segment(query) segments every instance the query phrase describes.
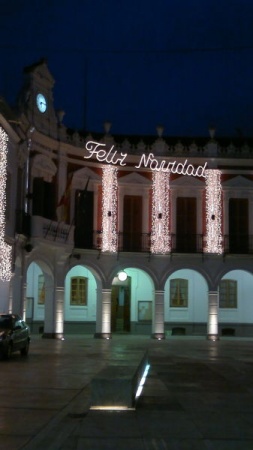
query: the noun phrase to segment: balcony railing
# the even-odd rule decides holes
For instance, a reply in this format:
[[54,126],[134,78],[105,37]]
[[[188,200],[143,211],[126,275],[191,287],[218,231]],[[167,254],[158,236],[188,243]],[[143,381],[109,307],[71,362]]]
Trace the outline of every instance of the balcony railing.
[[[84,239],[80,240],[75,240],[74,226],[62,223],[58,223],[39,216],[32,216],[31,231],[31,236],[59,243],[72,244],[75,248],[101,250],[102,248],[102,232],[99,230],[84,234]],[[195,254],[200,253],[204,253],[205,243],[205,236],[200,234],[180,234],[182,235],[171,234],[171,253],[190,253]],[[118,252],[150,252],[151,233],[140,233],[118,232]],[[223,254],[253,254],[253,235],[225,235],[223,238]]]

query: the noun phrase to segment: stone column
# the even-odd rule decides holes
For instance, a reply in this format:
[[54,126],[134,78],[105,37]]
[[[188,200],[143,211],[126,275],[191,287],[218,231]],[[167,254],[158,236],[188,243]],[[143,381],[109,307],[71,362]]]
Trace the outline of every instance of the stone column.
[[218,328],[218,315],[219,299],[219,295],[218,291],[209,291],[208,298],[208,313],[207,334],[207,339],[210,340],[217,340],[219,339]]
[[56,286],[55,289],[55,337],[59,339],[62,339],[64,335],[64,287],[62,286]]
[[164,327],[164,291],[155,291],[155,298],[153,310],[152,331],[152,338],[157,339],[163,339],[165,338]]
[[51,276],[44,272],[45,292],[45,310],[44,327],[44,331],[42,337],[45,338],[54,338],[56,337],[55,326],[55,315],[56,307],[55,309],[54,289],[54,285],[53,280]]
[[[97,328],[96,332],[94,337],[97,338],[106,339],[110,339],[111,337],[111,289],[102,289],[102,298],[100,306],[100,311],[97,310],[97,314],[99,318],[100,314],[101,314],[101,322],[100,319],[97,323]],[[98,329],[99,325],[100,329]]]

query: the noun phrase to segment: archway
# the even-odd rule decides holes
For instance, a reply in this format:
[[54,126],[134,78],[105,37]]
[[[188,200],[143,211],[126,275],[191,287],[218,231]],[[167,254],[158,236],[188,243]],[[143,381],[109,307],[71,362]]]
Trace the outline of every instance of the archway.
[[111,329],[112,333],[123,333],[144,334],[151,334],[152,330],[152,314],[154,298],[154,285],[152,280],[150,277],[144,270],[136,268],[129,267],[124,269],[127,276],[126,280],[120,280],[118,274],[114,277],[112,282],[111,305]]
[[208,285],[203,275],[195,270],[185,268],[173,272],[168,278],[165,284],[165,302],[164,307],[165,327],[167,334],[186,334],[205,335],[207,331],[208,305]]

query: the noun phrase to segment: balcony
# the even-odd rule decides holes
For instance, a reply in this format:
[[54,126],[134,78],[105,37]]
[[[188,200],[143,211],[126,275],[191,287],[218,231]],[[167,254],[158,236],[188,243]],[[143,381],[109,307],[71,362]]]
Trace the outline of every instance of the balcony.
[[31,237],[36,238],[44,239],[58,243],[64,244],[68,244],[73,245],[74,239],[74,226],[69,225],[61,222],[60,223],[44,218],[40,216],[32,216],[31,227]]
[[[60,223],[38,216],[32,216],[31,221],[31,237],[38,238],[58,243],[71,245],[76,248],[85,249],[101,250],[102,244],[102,232],[97,230],[84,234],[82,239],[75,237],[75,227],[64,223]],[[204,253],[205,243],[205,236],[201,234],[188,234],[182,235],[171,234],[171,253],[176,253],[180,254],[185,253],[200,254]],[[118,232],[118,252],[141,252],[150,253],[150,233],[139,233]],[[253,235],[223,235],[224,254],[253,254]],[[30,228],[27,224],[27,217],[26,220],[19,225],[18,229],[25,231]]]

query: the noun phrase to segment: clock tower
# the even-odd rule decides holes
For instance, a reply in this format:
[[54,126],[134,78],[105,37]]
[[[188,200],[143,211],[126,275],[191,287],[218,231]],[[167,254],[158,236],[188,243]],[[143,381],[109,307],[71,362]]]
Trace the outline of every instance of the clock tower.
[[38,62],[24,69],[24,84],[18,99],[18,104],[19,112],[24,114],[31,125],[35,127],[35,129],[46,135],[57,138],[58,122],[53,102],[53,89],[55,81],[48,69],[46,60],[44,58]]

